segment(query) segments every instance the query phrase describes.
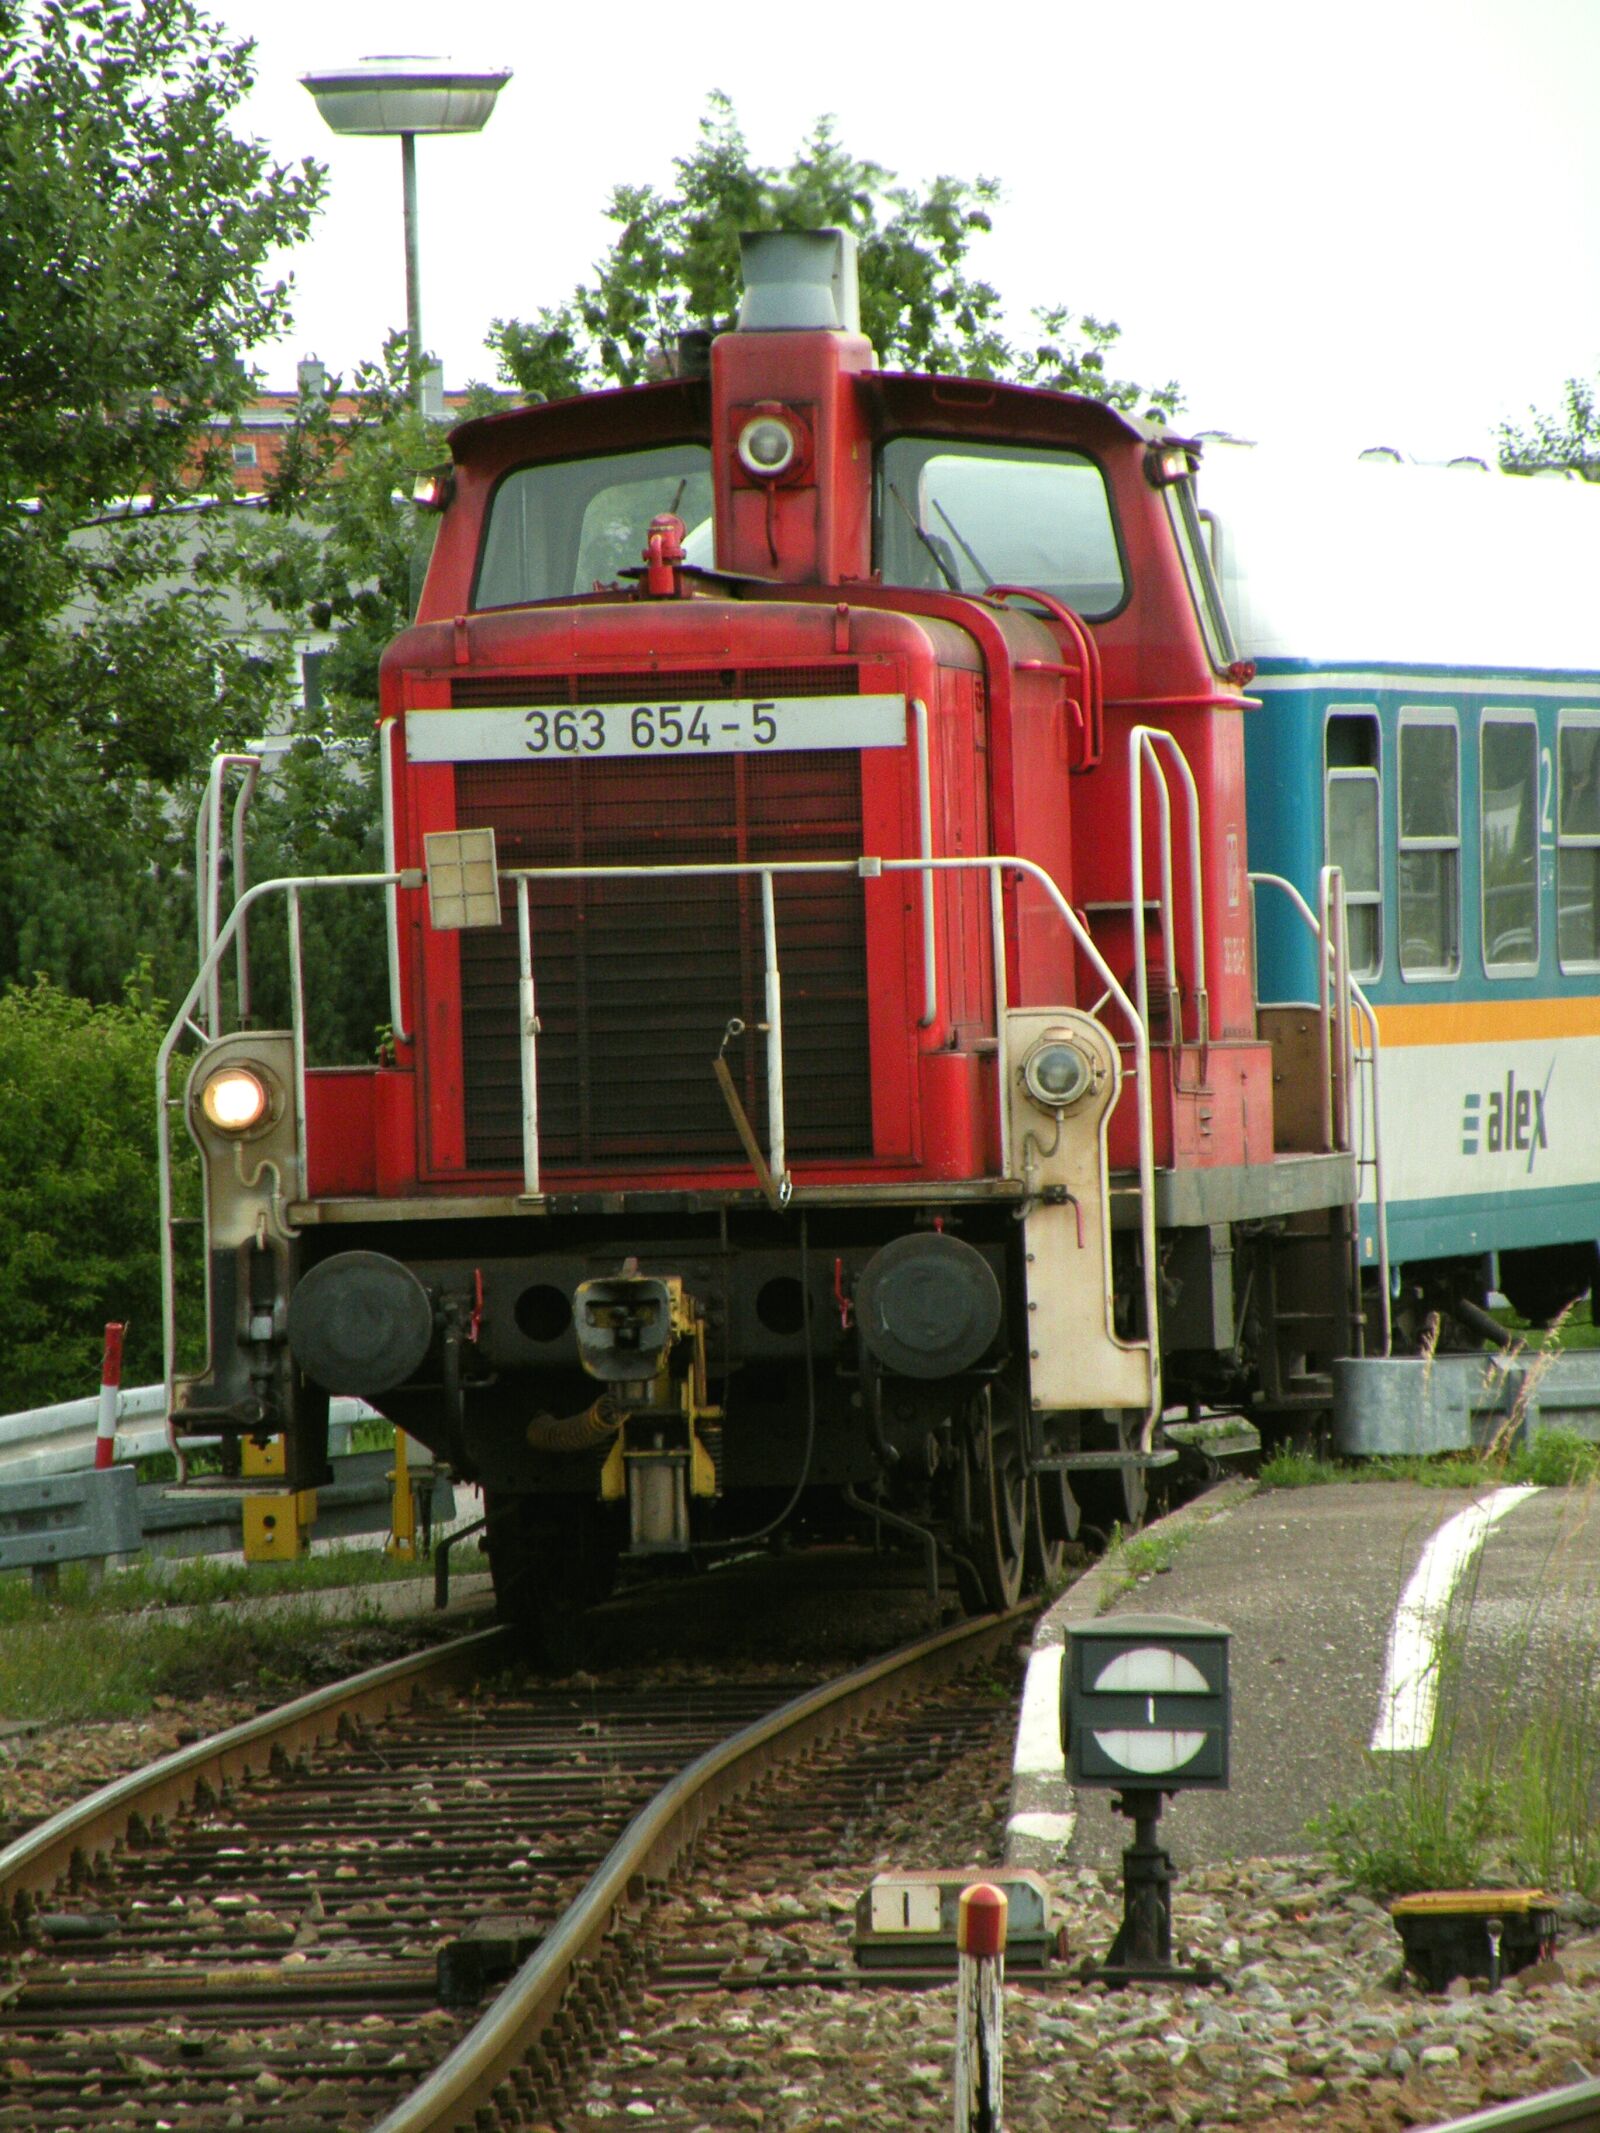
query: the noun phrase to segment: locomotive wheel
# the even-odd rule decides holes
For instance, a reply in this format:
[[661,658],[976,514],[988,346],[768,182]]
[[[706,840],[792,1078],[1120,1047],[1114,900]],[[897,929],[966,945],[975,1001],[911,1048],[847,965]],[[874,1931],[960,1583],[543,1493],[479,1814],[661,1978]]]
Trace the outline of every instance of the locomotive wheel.
[[968,1612],[1003,1611],[1017,1604],[1024,1586],[1030,1503],[1038,1500],[1029,1486],[1020,1429],[992,1399],[986,1386],[968,1409],[967,1454],[971,1471],[969,1530],[963,1537],[967,1563],[958,1563],[958,1584]]
[[[1132,1532],[1143,1525],[1149,1509],[1149,1487],[1145,1468],[1129,1467],[1076,1471],[1073,1487],[1082,1508],[1083,1519],[1109,1539],[1113,1526]],[[1081,1425],[1081,1448],[1085,1451],[1137,1451],[1143,1418],[1137,1409],[1084,1414]]]
[[553,1665],[578,1664],[585,1651],[584,1615],[608,1595],[614,1581],[620,1545],[616,1522],[592,1501],[487,1492],[485,1537],[498,1613]]

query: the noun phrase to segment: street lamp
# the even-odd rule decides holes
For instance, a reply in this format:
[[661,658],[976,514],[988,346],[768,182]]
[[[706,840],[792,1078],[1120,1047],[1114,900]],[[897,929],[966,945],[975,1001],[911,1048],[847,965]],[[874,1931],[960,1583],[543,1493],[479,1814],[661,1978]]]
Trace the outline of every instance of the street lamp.
[[409,371],[419,408],[423,406],[422,350],[415,144],[416,134],[469,133],[481,130],[492,113],[498,93],[510,78],[509,69],[484,70],[459,66],[445,59],[404,55],[374,55],[342,67],[313,72],[300,77],[332,130],[341,135],[398,135],[401,141],[406,259],[407,335]]

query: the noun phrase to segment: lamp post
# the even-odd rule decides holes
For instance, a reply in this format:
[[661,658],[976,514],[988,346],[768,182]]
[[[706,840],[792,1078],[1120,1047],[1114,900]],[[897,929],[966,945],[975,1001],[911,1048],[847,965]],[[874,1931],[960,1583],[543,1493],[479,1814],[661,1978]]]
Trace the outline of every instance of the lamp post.
[[346,66],[313,72],[300,77],[332,131],[342,135],[398,135],[401,141],[405,234],[408,366],[419,410],[423,407],[422,343],[415,142],[417,134],[480,132],[492,113],[498,93],[510,78],[510,69],[470,69],[443,59],[402,55],[376,55]]

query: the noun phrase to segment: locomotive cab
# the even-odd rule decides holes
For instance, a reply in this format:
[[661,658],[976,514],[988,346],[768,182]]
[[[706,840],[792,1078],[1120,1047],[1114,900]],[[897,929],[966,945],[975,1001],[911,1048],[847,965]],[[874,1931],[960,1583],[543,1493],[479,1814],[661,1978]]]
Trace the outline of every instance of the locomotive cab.
[[[709,374],[488,417],[455,432],[449,492],[416,622],[384,655],[379,733],[391,870],[348,890],[386,898],[395,1007],[393,1060],[367,1069],[318,1069],[299,1028],[273,1039],[214,1037],[194,1071],[189,1113],[208,1179],[209,1357],[173,1388],[179,1426],[285,1439],[290,1484],[316,1478],[328,1394],[360,1393],[486,1490],[496,1586],[509,1613],[546,1626],[605,1590],[619,1558],[694,1557],[768,1536],[886,1525],[952,1557],[968,1604],[1003,1604],[1053,1566],[1079,1521],[1137,1517],[1167,1402],[1227,1396],[1290,1411],[1351,1332],[1340,1276],[1353,1174],[1348,1148],[1275,1149],[1272,1048],[1257,1035],[1246,870],[1242,685],[1192,492],[1193,447],[1097,403],[990,382],[883,374],[856,325],[851,240],[816,231],[746,239],[748,290],[737,328],[713,343]],[[1243,1309],[1260,1253],[1292,1232],[1315,1306],[1288,1340]],[[259,1150],[206,1109],[227,1045],[276,1092]]]

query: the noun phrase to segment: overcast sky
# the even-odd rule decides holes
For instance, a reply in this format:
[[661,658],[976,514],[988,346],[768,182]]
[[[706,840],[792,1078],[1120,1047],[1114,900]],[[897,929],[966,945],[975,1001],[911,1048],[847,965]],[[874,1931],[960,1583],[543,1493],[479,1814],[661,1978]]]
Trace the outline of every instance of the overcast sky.
[[1123,374],[1181,383],[1187,426],[1275,440],[1319,436],[1340,451],[1386,442],[1424,459],[1490,450],[1495,424],[1557,401],[1564,378],[1600,368],[1600,132],[1592,113],[1600,50],[1600,0],[1353,0],[1316,10],[1289,0],[1065,0],[1033,11],[817,1],[796,12],[707,0],[692,8],[534,6],[498,0],[205,0],[210,13],[257,43],[258,88],[238,121],[286,161],[313,154],[331,166],[329,200],[311,243],[291,258],[297,320],[291,336],[259,357],[272,384],[289,384],[302,353],[346,370],[405,320],[399,146],[331,135],[298,76],[374,52],[436,54],[515,70],[483,135],[419,142],[424,340],[444,358],[450,386],[493,374],[483,341],[490,322],[564,297],[607,248],[604,202],[616,182],[668,182],[714,88],[730,94],[758,159],[785,161],[821,113],[834,113],[845,146],[908,177],[994,175],[1005,188],[994,236],[979,241],[972,265],[1000,287],[1016,319],[1053,300],[1120,323]]

